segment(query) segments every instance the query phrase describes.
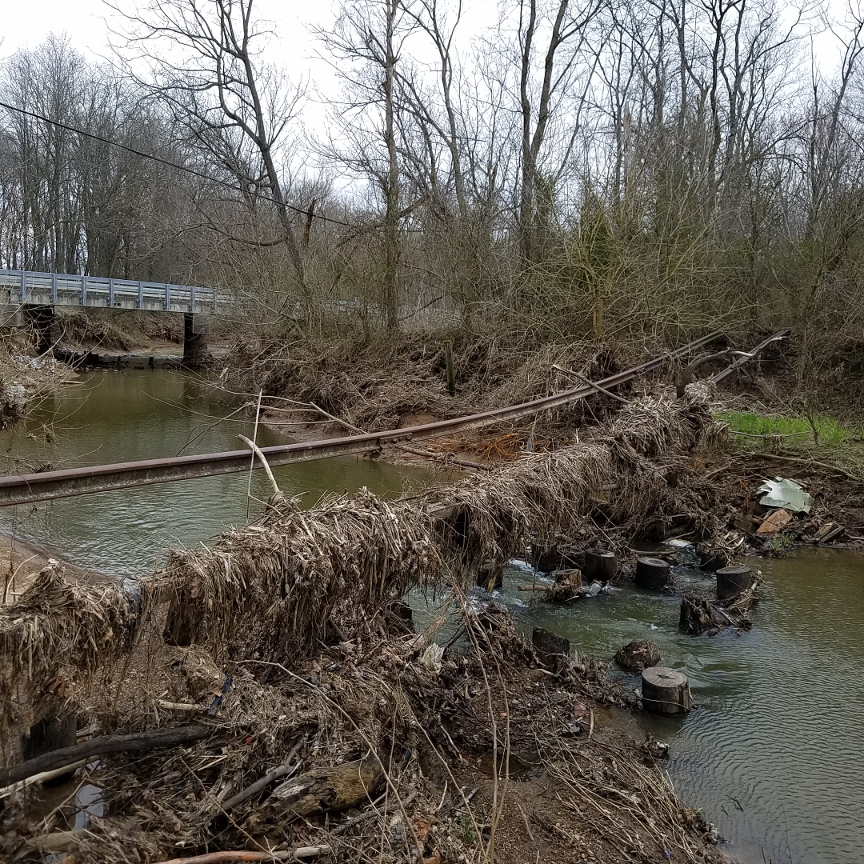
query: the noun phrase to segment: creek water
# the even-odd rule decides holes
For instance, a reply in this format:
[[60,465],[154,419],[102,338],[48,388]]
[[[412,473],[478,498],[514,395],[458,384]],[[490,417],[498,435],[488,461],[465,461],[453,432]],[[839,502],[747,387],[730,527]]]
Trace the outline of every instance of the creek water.
[[[850,552],[806,550],[784,559],[752,561],[765,577],[751,632],[688,638],[677,627],[680,598],[622,585],[609,594],[562,607],[525,601],[528,595],[515,590],[533,576],[517,566],[507,568],[501,598],[513,608],[522,629],[543,626],[571,639],[579,652],[609,660],[619,647],[633,639],[649,639],[660,647],[663,664],[688,672],[697,709],[682,719],[606,710],[603,717],[640,737],[647,731],[670,744],[671,757],[665,764],[683,802],[702,809],[724,837],[723,851],[742,864],[845,864],[864,860],[864,642],[864,558]],[[229,403],[210,388],[178,372],[159,370],[122,373],[97,372],[46,405],[20,429],[2,436],[0,453],[36,463],[88,464],[241,448],[237,433],[251,435],[249,422],[214,423],[232,411]],[[73,562],[119,576],[134,577],[150,572],[168,547],[205,541],[228,525],[246,521],[246,473],[82,497],[0,513],[0,526],[49,547]],[[431,482],[434,472],[354,459],[333,459],[275,469],[282,491],[300,494],[310,506],[324,493],[367,487],[384,495]],[[675,574],[680,589],[710,586],[708,575],[683,566]],[[269,494],[264,475],[256,470],[251,493],[260,499]],[[259,429],[259,444],[279,443],[286,439],[265,427]],[[615,672],[625,686],[638,687],[638,677]],[[45,442],[44,427],[53,423],[57,444]]]
[[[237,434],[253,437],[253,423],[246,419],[219,420],[231,414],[236,404],[202,380],[183,372],[160,369],[117,372],[112,370],[95,372],[64,389],[58,398],[49,399],[21,425],[0,435],[0,455],[36,466],[48,464],[56,468],[245,449]],[[242,525],[246,521],[248,472],[76,497],[30,506],[0,509],[0,528],[55,552],[75,564],[115,576],[133,578],[148,574],[171,546],[191,546],[209,539],[230,525]],[[312,506],[327,492],[355,491],[364,485],[375,493],[392,494],[430,482],[435,472],[427,469],[399,467],[368,459],[338,458],[273,468],[278,485],[286,495],[302,495],[303,506]],[[260,447],[289,442],[290,438],[261,424],[256,437]],[[253,473],[251,494],[261,502],[272,492],[263,470]],[[251,501],[252,515],[260,511],[261,504]],[[5,474],[27,469],[3,467]]]
[[[864,615],[864,557],[848,551],[807,549],[785,559],[752,559],[749,566],[762,571],[761,602],[752,610],[753,629],[739,635],[729,630],[713,636],[689,637],[677,629],[681,598],[624,584],[609,594],[559,607],[536,601],[523,606],[526,594],[517,592],[517,585],[531,582],[531,572],[508,567],[502,593],[507,603],[517,605],[517,619],[526,631],[538,625],[569,638],[580,653],[610,660],[618,648],[635,638],[652,641],[660,647],[662,664],[687,672],[697,709],[682,718],[614,710],[603,711],[603,718],[640,738],[647,732],[670,744],[670,759],[665,763],[681,800],[702,810],[726,841],[720,847],[741,864],[847,864],[864,861],[864,643],[860,624]],[[714,581],[696,567],[676,567],[676,591],[707,590]],[[639,689],[639,676],[613,672],[624,686]]]

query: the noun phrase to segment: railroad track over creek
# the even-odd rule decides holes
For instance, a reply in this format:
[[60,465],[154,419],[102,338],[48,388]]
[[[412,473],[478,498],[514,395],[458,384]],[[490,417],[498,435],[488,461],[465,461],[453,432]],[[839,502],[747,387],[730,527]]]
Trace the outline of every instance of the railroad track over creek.
[[[665,354],[596,382],[592,382],[549,396],[514,405],[443,421],[367,434],[259,448],[267,463],[273,466],[379,451],[384,445],[402,445],[516,420],[566,405],[633,380],[673,361],[682,359],[692,352],[722,337],[721,332],[713,332]],[[0,477],[0,507],[13,506],[101,492],[245,471],[250,469],[250,450],[242,450],[88,466],[35,473]],[[774,341],[784,336],[787,331],[780,331],[758,345],[750,352],[741,355],[728,367],[712,377],[715,382],[721,380]],[[256,460],[255,468],[264,467]]]

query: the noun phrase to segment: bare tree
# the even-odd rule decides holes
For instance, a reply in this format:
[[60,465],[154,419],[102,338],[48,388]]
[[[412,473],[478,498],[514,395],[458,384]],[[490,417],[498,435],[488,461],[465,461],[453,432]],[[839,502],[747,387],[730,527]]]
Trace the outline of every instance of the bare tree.
[[283,76],[261,59],[260,52],[268,31],[255,15],[254,0],[156,0],[145,4],[111,6],[126,20],[115,33],[120,43],[115,48],[124,61],[124,71],[161,104],[170,106],[176,123],[186,130],[187,141],[204,154],[209,164],[218,166],[235,178],[244,197],[255,202],[261,192],[273,201],[299,291],[303,321],[308,323],[313,304],[278,162],[278,148],[286,146],[285,135],[303,97],[302,87],[289,87]]
[[414,30],[416,19],[408,14],[406,0],[344,0],[334,27],[315,31],[321,42],[334,59],[335,67],[345,86],[344,102],[338,107],[338,116],[348,147],[338,144],[330,149],[330,154],[371,180],[383,198],[383,252],[382,303],[386,330],[397,329],[401,297],[403,241],[400,223],[403,216],[401,201],[401,171],[397,132],[399,123],[397,98],[398,80],[397,68],[402,59],[402,50],[406,40]]

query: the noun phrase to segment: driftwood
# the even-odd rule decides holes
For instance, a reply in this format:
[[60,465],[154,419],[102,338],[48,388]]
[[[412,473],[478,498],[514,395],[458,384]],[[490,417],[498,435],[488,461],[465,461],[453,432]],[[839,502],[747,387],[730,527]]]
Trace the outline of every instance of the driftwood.
[[328,768],[317,768],[281,784],[275,789],[260,808],[251,815],[246,824],[248,830],[271,823],[284,824],[292,819],[318,815],[328,812],[336,812],[360,805],[377,792],[384,784],[384,772],[378,759],[374,757],[364,759]]
[[19,764],[7,770],[0,771],[0,782],[4,785],[19,782],[37,774],[67,767],[83,759],[120,753],[143,752],[158,748],[172,747],[192,742],[207,737],[212,731],[210,727],[198,724],[125,735],[109,735],[101,736],[73,746],[55,750]]

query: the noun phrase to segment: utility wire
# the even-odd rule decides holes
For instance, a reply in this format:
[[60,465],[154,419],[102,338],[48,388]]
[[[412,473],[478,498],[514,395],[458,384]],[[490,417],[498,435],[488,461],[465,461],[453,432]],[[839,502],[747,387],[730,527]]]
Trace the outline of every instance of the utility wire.
[[[0,107],[30,117],[57,127],[123,150],[146,159],[154,161],[175,169],[230,189],[236,192],[243,192],[240,188],[229,182],[208,175],[195,169],[184,166],[167,159],[154,155],[61,122],[53,120],[42,115],[0,101]],[[346,227],[358,229],[356,225],[340,220],[320,215],[312,211],[303,209],[284,202],[280,202],[272,197],[260,192],[255,192],[256,197],[286,208],[303,216]]]

